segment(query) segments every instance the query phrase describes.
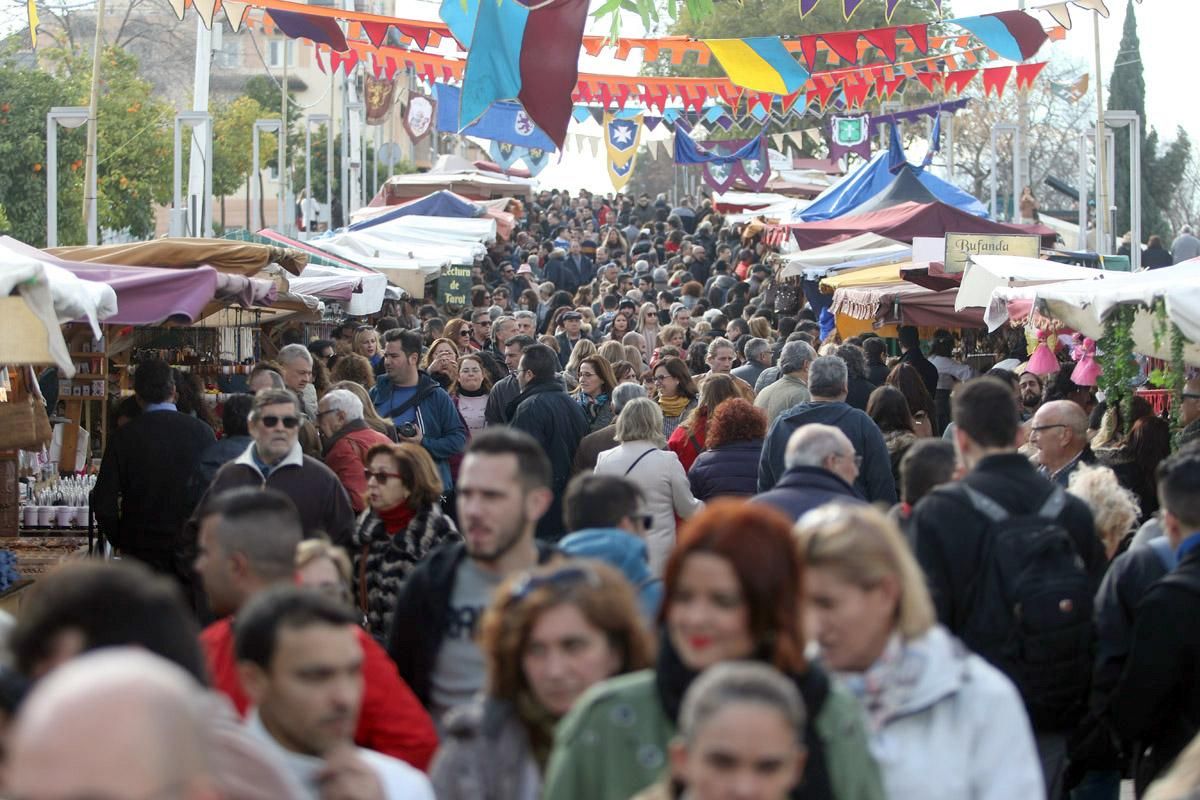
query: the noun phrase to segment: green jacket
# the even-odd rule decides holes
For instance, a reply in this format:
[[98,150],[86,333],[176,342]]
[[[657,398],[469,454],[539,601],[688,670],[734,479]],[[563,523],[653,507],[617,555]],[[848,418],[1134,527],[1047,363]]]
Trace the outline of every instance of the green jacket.
[[[654,671],[649,669],[611,679],[591,688],[559,724],[543,790],[543,800],[626,800],[662,778],[667,765],[667,745],[675,734],[674,724],[663,712],[656,689]],[[869,754],[861,713],[855,701],[841,687],[833,686],[815,724],[824,745],[826,765],[837,800],[883,800],[884,793],[877,767]]]

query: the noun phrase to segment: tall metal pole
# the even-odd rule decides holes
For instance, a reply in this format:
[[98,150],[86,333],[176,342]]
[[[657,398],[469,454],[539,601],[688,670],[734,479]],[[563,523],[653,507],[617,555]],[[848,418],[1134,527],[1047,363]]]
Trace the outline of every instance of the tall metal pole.
[[[1018,130],[1017,134],[1014,171],[1016,178],[1013,188],[1014,206],[1023,191],[1024,187],[1031,184],[1028,145],[1029,138],[1028,133],[1029,117],[1028,101],[1029,87],[1017,89]],[[1026,0],[1018,0],[1018,9],[1024,11],[1026,7]],[[1014,215],[1019,217],[1019,211]]]
[[96,9],[96,27],[93,50],[93,58],[89,105],[85,165],[84,216],[88,245],[98,244],[97,162],[98,102],[102,36],[106,3],[105,0],[97,0]]
[[[211,149],[204,149],[208,136],[198,137],[196,127],[189,127],[190,151],[188,190],[188,199],[185,207],[189,213],[194,209],[197,216],[188,216],[187,235],[208,237],[213,235],[210,224],[212,198],[205,195],[204,180],[209,173],[204,167],[213,158]],[[196,23],[196,48],[194,72],[192,110],[207,113],[213,40],[213,30],[206,27],[197,14]],[[221,29],[217,26],[218,36]]]
[[[1097,173],[1099,177],[1097,193],[1096,226],[1097,237],[1096,246],[1098,254],[1107,254],[1111,246],[1111,233],[1108,229],[1110,225],[1105,132],[1106,128],[1104,113],[1103,82],[1100,43],[1100,16],[1098,12],[1093,12],[1094,34],[1094,52],[1096,75],[1095,83],[1096,89],[1097,113],[1096,158]],[[1134,242],[1132,246],[1140,246],[1141,242]]]
[[278,216],[280,233],[287,233],[290,227],[286,222],[293,219],[294,215],[290,209],[284,209],[288,204],[288,176],[286,158],[286,148],[288,133],[288,60],[290,40],[285,38],[283,42],[283,78],[281,86],[281,128],[278,154],[280,189],[280,212]]
[[47,113],[47,154],[46,163],[47,185],[47,220],[46,247],[52,248],[57,246],[57,157],[57,129],[58,125],[52,114]]

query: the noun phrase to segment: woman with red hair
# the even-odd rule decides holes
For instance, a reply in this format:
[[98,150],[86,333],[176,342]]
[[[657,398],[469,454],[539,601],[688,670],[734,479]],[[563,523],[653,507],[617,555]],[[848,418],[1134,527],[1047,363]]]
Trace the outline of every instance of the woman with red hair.
[[694,679],[708,667],[728,661],[751,660],[770,664],[794,682],[804,699],[809,718],[803,735],[809,749],[804,783],[792,797],[861,800],[883,797],[879,773],[868,751],[861,715],[852,699],[819,669],[805,661],[800,612],[802,568],[787,518],[765,506],[721,499],[687,522],[665,568],[659,654],[656,667],[609,680],[592,689],[560,723],[546,777],[543,800],[626,800],[666,776],[666,747],[675,734],[682,698]]

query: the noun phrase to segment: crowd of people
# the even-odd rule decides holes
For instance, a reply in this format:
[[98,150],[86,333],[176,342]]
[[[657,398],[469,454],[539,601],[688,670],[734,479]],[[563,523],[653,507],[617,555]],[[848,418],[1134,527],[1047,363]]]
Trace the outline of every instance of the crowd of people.
[[0,681],[9,728],[4,797],[578,800],[783,800],[1116,798],[1126,777],[1144,798],[1185,798],[1197,790],[1200,636],[1189,624],[1200,597],[1200,378],[1185,384],[1177,433],[1145,403],[1098,404],[1093,390],[1060,375],[972,369],[952,331],[840,338],[781,280],[759,225],[726,223],[708,199],[542,194],[522,209],[519,230],[476,265],[467,309],[403,302],[311,342],[292,332],[222,408],[221,437],[181,400],[189,377],[145,359],[103,460],[93,502],[100,531],[121,559],[66,565],[39,581],[8,639],[13,662]]

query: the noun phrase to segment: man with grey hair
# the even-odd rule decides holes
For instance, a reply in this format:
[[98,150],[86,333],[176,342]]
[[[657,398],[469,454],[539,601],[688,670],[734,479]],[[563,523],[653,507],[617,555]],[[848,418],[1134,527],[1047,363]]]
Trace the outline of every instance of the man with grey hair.
[[510,338],[518,333],[518,325],[516,319],[511,316],[502,315],[495,319],[492,326],[492,333],[491,352],[502,359],[505,344]]
[[818,423],[836,426],[844,433],[861,461],[854,486],[867,501],[893,504],[897,501],[890,457],[882,433],[868,415],[846,404],[848,375],[845,362],[835,356],[825,356],[814,360],[809,371],[808,387],[813,398],[784,412],[771,423],[760,460],[758,486],[760,493],[773,489],[785,471],[785,452],[792,433],[803,426]]
[[781,353],[778,369],[781,375],[779,380],[761,389],[755,400],[755,406],[766,411],[768,424],[772,424],[782,413],[812,399],[808,384],[810,366],[816,358],[816,353],[810,345],[801,341],[786,343]]
[[1088,418],[1082,407],[1070,400],[1058,400],[1043,404],[1036,412],[1031,422],[1029,441],[1037,450],[1040,471],[1043,476],[1065,488],[1069,483],[1070,476],[1080,464],[1092,464],[1097,460],[1087,440]]
[[744,349],[745,363],[731,371],[733,376],[746,382],[749,386],[754,387],[761,373],[771,366],[772,356],[770,343],[766,339],[755,337],[746,342]]
[[852,486],[858,475],[858,457],[850,441],[840,429],[832,425],[813,423],[797,429],[788,439],[785,455],[786,470],[774,488],[755,497],[754,502],[764,502],[774,506],[797,520],[809,511],[831,502],[863,503],[862,495]]
[[355,518],[350,500],[337,475],[320,461],[304,454],[298,441],[301,420],[296,396],[288,390],[268,390],[256,394],[248,425],[252,442],[243,454],[221,467],[192,518],[192,524],[197,526],[207,512],[206,506],[223,492],[236,487],[273,488],[288,496],[298,507],[307,537],[324,532],[339,546],[348,543],[355,530]]
[[337,476],[348,495],[355,514],[361,513],[366,508],[365,495],[367,489],[364,471],[366,464],[366,455],[375,445],[392,443],[388,437],[368,426],[363,417],[363,403],[354,393],[343,389],[336,389],[328,392],[321,398],[316,419],[324,444],[323,462]]
[[300,401],[300,409],[308,420],[313,418],[317,404],[316,390],[312,383],[314,370],[312,355],[303,344],[289,344],[278,351],[277,360],[281,367],[286,388],[294,392]]
[[615,439],[617,418],[626,404],[636,398],[648,396],[645,388],[636,383],[627,382],[619,384],[612,392],[612,401],[614,414],[613,423],[587,435],[581,440],[573,461],[572,476],[584,472],[591,472],[594,468],[600,453],[615,447],[619,444]]
[[1179,234],[1173,242],[1171,248],[1171,253],[1174,265],[1200,256],[1200,238],[1195,237],[1191,225],[1184,225],[1181,229]]
[[515,311],[513,315],[516,325],[516,330],[515,335],[534,336],[536,331],[537,319],[537,315],[534,311],[526,310]]
[[207,738],[203,689],[184,671],[162,658],[137,648],[107,648],[78,658],[52,672],[37,687],[23,705],[10,735],[6,789],[13,797],[171,797],[186,800],[209,800],[221,797],[212,762],[212,742]]

